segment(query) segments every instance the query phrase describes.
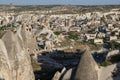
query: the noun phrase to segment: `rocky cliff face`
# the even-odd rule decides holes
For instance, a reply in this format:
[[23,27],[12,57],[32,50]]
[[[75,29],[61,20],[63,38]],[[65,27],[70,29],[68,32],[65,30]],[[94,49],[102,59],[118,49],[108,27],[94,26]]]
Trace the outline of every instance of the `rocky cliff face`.
[[25,48],[22,41],[19,36],[10,31],[7,31],[0,40],[0,79],[11,80],[34,80],[33,70],[32,69],[30,57],[27,50]]
[[19,27],[19,29],[18,29],[16,34],[19,38],[23,44],[24,45],[20,45],[23,46],[28,50],[30,54],[37,53],[38,49],[38,48],[37,44],[36,39],[33,34],[31,30],[32,29],[25,26],[27,25],[22,26],[24,27]]

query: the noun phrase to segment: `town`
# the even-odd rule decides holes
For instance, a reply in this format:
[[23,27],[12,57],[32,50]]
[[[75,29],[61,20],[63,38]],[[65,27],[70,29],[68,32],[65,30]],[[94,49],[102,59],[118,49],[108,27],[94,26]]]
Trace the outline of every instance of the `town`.
[[[120,10],[119,5],[110,7],[111,6],[74,6],[70,5],[62,6],[55,5],[57,6],[15,6],[11,4],[6,6],[1,5],[0,16],[0,42],[1,46],[0,51],[4,51],[2,52],[9,57],[4,56],[9,60],[10,58],[9,66],[13,69],[11,63],[13,62],[14,66],[22,65],[26,65],[31,64],[28,69],[23,66],[28,73],[24,73],[27,75],[33,75],[28,78],[14,78],[14,79],[9,76],[10,79],[5,78],[6,74],[0,73],[0,80],[34,80],[33,74],[29,70],[33,71],[35,76],[35,80],[119,80],[120,75],[119,73],[120,67],[119,63],[120,51]],[[9,55],[14,55],[18,57],[13,59]],[[26,59],[31,61],[24,63]],[[23,58],[24,55],[28,58]],[[15,74],[17,76],[17,70]],[[92,73],[94,75],[89,75]],[[30,58],[27,57],[30,56]],[[17,63],[18,60],[18,65]]]

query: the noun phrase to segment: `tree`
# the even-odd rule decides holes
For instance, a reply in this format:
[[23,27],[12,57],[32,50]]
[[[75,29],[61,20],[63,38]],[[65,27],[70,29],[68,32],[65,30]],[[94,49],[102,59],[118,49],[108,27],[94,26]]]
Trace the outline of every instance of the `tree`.
[[56,35],[60,35],[62,33],[59,31],[55,31],[54,34]]

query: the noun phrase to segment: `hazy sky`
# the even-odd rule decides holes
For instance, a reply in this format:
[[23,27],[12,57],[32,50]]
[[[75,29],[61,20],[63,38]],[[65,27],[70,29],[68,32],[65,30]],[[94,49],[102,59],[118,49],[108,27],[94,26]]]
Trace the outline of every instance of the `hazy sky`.
[[55,4],[67,4],[80,5],[98,5],[111,4],[120,4],[120,0],[0,0],[0,4],[7,4],[11,3],[19,5],[42,5]]

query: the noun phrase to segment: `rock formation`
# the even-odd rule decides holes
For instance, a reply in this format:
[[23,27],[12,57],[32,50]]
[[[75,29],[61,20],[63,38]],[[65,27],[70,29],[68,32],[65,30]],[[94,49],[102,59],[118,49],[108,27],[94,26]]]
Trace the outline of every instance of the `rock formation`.
[[70,80],[71,78],[73,69],[68,69],[70,70],[66,71],[65,75],[64,75],[62,80]]
[[61,75],[62,74],[58,71],[57,71],[54,76],[52,80],[59,80]]
[[24,25],[21,27],[20,26],[16,34],[18,35],[20,39],[24,44],[25,48],[28,50],[30,54],[34,53],[38,51],[38,49],[35,37],[34,37],[32,32],[31,29],[32,28],[29,28]]
[[1,44],[0,49],[0,79],[11,80],[34,80],[33,70],[32,69],[30,57],[27,50],[25,48],[22,41],[19,37],[20,36],[18,36],[11,31],[7,31],[3,36],[1,40],[0,38],[0,46]]
[[[98,67],[93,58],[88,49],[85,51],[85,54],[84,52],[81,58],[80,63],[78,65],[77,69],[73,68],[68,69],[70,70],[65,70],[64,72],[62,71],[61,73],[59,72],[59,74],[58,73],[58,72],[54,75],[53,79],[55,79],[57,77],[58,80],[94,80],[98,80],[98,71],[99,71]],[[60,74],[62,74],[60,75],[59,75]],[[59,79],[58,78],[59,76]]]
[[92,56],[88,50],[82,55],[82,57],[78,66],[77,69],[75,76],[75,80],[98,80],[98,76],[97,69],[98,68],[97,65],[92,57]]

